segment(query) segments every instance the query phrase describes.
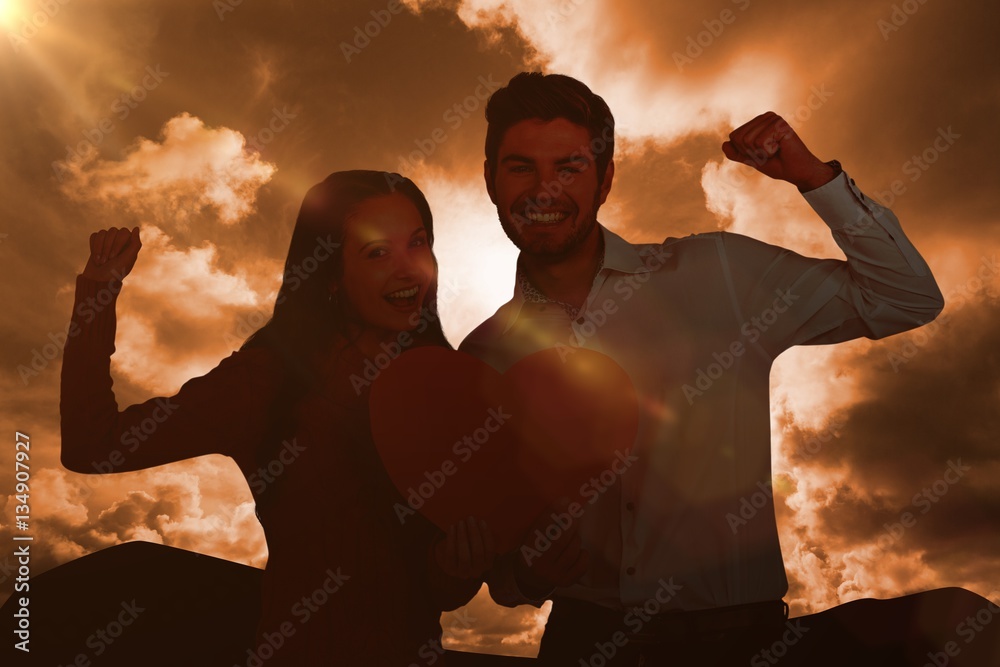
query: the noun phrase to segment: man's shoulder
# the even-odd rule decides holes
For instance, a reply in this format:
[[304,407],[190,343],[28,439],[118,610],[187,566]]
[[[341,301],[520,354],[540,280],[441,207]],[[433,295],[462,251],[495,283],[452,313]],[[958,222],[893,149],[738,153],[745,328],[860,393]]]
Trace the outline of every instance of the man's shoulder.
[[[682,237],[669,236],[660,242],[626,242],[636,253],[644,265],[650,268],[676,268],[683,260],[708,255],[716,256],[729,237],[741,235],[723,231],[711,231],[690,234]],[[667,262],[666,258],[673,258],[673,262]]]
[[740,233],[724,230],[715,230],[688,234],[688,235],[680,237],[668,236],[661,243],[638,244],[633,244],[639,246],[643,245],[654,246],[659,246],[690,249],[694,249],[701,246],[715,244],[721,241],[726,242],[733,239],[736,243],[745,240],[756,241],[753,238]]
[[712,245],[722,238],[741,235],[731,232],[718,230],[712,231],[693,233],[683,236],[667,236],[661,241],[624,241],[641,254],[652,253],[658,250],[681,251],[694,251]]
[[481,356],[480,351],[501,337],[509,320],[510,310],[513,306],[513,299],[504,304],[491,316],[474,328],[463,340],[458,347],[460,351],[477,356]]
[[[786,249],[737,232],[716,230],[690,234],[682,237],[667,236],[662,242],[627,243],[634,253],[634,259],[619,260],[611,268],[635,274],[636,259],[640,265],[639,271],[649,270],[653,275],[667,280],[684,279],[703,279],[710,275],[720,275],[731,271],[754,273],[793,252]],[[619,257],[625,257],[624,253],[619,253]]]
[[768,248],[778,247],[742,233],[723,230],[705,232],[693,233],[683,237],[667,237],[660,243],[632,244],[640,254],[662,252],[667,252],[677,254],[725,253],[729,254],[733,252],[751,252]]

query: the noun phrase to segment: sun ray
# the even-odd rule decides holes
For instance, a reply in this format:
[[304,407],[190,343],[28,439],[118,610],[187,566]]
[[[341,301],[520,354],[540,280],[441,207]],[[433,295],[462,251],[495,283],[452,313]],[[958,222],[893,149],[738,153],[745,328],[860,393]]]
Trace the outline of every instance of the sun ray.
[[18,21],[21,17],[22,10],[14,0],[0,0],[0,25],[7,31],[11,31],[16,30]]

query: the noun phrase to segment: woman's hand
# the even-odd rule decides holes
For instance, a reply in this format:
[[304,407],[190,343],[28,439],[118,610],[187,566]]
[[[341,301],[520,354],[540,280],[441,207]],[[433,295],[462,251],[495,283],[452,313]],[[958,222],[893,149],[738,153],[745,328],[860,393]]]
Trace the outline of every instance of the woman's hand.
[[457,522],[450,527],[445,536],[436,543],[434,551],[436,563],[443,572],[452,577],[462,579],[481,579],[492,567],[495,556],[493,537],[485,521],[470,516],[466,520]]
[[98,231],[90,235],[90,256],[82,274],[85,278],[102,282],[108,282],[115,279],[122,280],[133,269],[141,244],[138,226],[130,231],[126,228],[112,228]]

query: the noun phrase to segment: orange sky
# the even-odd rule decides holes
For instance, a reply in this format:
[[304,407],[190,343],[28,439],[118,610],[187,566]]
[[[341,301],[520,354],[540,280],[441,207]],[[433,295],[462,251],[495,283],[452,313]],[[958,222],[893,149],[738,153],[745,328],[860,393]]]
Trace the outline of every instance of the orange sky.
[[[788,2],[748,0],[689,3],[628,0],[348,2],[333,3],[131,2],[48,3],[0,0],[0,202],[0,264],[3,268],[2,425],[33,436],[33,530],[47,550],[34,563],[37,572],[122,541],[148,539],[263,567],[267,554],[246,483],[230,459],[209,456],[146,471],[98,478],[66,472],[58,460],[58,339],[68,323],[75,275],[84,268],[89,232],[106,226],[143,226],[144,247],[120,301],[114,388],[120,406],[175,392],[184,380],[209,371],[268,317],[296,212],[306,189],[333,171],[354,168],[401,170],[424,190],[434,212],[441,281],[452,293],[442,306],[446,333],[454,344],[510,296],[515,250],[503,234],[482,185],[483,102],[490,89],[526,68],[578,76],[609,102],[619,127],[615,185],[599,219],[633,242],[728,228],[814,256],[842,257],[827,230],[793,189],[725,161],[719,147],[729,130],[770,108],[785,116],[819,157],[838,158],[864,191],[892,207],[937,278],[948,305],[934,325],[889,339],[792,350],[781,357],[772,376],[773,456],[778,517],[794,615],[866,596],[885,597],[954,584],[1000,600],[1000,349],[997,129],[996,9],[969,2]],[[544,614],[495,608],[484,591],[463,614],[445,618],[453,647],[533,655]],[[11,544],[13,468],[5,462],[0,473],[0,544]],[[921,495],[959,458],[970,469],[922,512]],[[886,536],[886,526],[914,507],[920,520],[897,539]],[[0,552],[0,598],[9,595],[12,583]]]

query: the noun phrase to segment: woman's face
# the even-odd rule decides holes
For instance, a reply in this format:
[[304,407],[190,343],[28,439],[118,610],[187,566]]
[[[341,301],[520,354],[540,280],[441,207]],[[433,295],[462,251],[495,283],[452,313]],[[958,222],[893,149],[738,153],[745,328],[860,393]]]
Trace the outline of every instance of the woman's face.
[[358,205],[346,221],[343,248],[343,279],[332,287],[342,301],[346,298],[350,312],[368,327],[393,331],[412,330],[419,322],[419,311],[436,276],[436,267],[422,218],[413,203],[400,192],[364,200]]

